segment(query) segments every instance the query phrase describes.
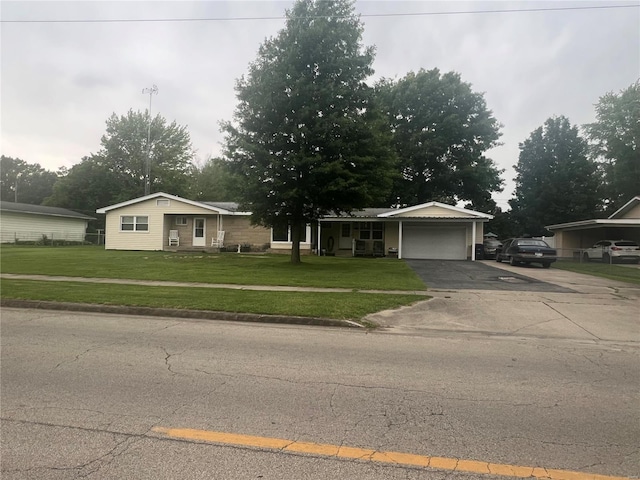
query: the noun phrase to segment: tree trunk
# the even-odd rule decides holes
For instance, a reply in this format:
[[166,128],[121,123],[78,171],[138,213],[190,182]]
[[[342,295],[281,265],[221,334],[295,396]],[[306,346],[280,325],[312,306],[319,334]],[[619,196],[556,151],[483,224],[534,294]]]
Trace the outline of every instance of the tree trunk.
[[291,241],[292,245],[291,254],[291,264],[301,264],[300,249],[301,225],[294,222],[291,226]]

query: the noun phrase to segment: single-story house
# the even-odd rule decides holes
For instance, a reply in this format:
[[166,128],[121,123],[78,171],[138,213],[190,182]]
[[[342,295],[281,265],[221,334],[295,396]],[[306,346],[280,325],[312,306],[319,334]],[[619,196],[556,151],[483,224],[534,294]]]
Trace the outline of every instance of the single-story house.
[[[354,212],[349,216],[326,216],[315,225],[308,225],[300,244],[301,252],[340,255],[396,255],[400,258],[452,259],[475,259],[475,245],[483,242],[483,224],[494,217],[486,214],[437,202],[430,202],[406,208],[372,208]],[[250,225],[250,212],[240,210],[236,203],[195,201],[160,192],[98,209],[97,213],[106,214],[105,248],[125,250],[164,250],[217,249],[222,246],[229,249],[247,245],[253,250],[277,252],[289,252],[291,248],[289,229],[270,229]]]
[[630,240],[640,243],[640,195],[633,198],[606,219],[593,219],[546,226],[545,228],[554,233],[555,247],[558,251],[559,256],[566,257],[573,257],[579,255],[581,250],[592,247],[595,243],[601,240]]
[[0,201],[0,243],[33,242],[42,241],[46,236],[46,240],[84,241],[88,222],[95,218],[63,208],[27,204],[4,201]]

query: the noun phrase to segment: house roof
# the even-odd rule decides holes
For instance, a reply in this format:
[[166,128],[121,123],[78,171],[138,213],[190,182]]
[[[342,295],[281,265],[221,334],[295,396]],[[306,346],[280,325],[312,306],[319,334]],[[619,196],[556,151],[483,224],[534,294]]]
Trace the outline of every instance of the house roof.
[[[450,205],[438,202],[429,202],[418,205],[404,208],[367,208],[354,211],[349,215],[329,215],[323,218],[329,220],[343,219],[346,221],[350,219],[357,218],[376,219],[383,220],[397,218],[405,220],[410,219],[456,220],[470,220],[474,219],[491,220],[493,216],[479,212]],[[451,213],[448,215],[444,215],[440,212],[436,214],[431,214],[427,211],[431,208],[436,209],[443,209]]]
[[593,219],[557,224],[545,226],[546,229],[551,231],[560,230],[571,230],[584,229],[594,227],[636,227],[640,226],[640,218],[625,218],[625,215],[640,204],[640,196],[636,196],[615,212],[606,219]]
[[623,206],[607,218],[612,219],[619,218],[623,218],[625,214],[640,204],[640,195],[633,198],[629,201]]
[[215,202],[195,201],[162,192],[159,192],[140,197],[116,204],[101,208],[96,210],[97,213],[103,214],[113,210],[149,200],[156,198],[165,198],[213,211],[217,213],[229,215],[248,215],[248,212],[239,211],[237,203],[231,202]]
[[11,212],[36,215],[51,216],[57,217],[74,218],[86,220],[93,220],[96,218],[63,208],[29,204],[4,201],[0,201],[0,211],[7,212]]
[[[429,202],[418,205],[400,209],[396,208],[367,208],[354,211],[349,215],[327,215],[323,219],[332,220],[360,218],[383,220],[396,217],[406,219],[466,220],[479,219],[484,221],[492,219],[492,215],[449,205],[438,202]],[[96,213],[106,213],[113,210],[156,198],[167,198],[227,215],[250,215],[250,212],[239,211],[239,203],[231,202],[194,201],[162,192],[159,192],[98,209]],[[433,215],[428,212],[429,208],[438,209],[443,209],[451,213],[444,216],[441,211]]]

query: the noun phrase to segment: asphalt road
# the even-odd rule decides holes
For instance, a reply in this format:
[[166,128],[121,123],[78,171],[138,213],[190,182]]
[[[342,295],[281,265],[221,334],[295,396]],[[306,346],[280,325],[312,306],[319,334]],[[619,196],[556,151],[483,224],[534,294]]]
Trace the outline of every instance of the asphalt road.
[[[555,479],[568,477],[551,469],[583,472],[574,480],[590,478],[588,473],[631,478],[640,472],[639,345],[631,342],[525,337],[443,331],[420,336],[373,333],[347,329],[252,324],[10,309],[2,309],[1,405],[2,449],[0,477],[12,479],[384,479],[497,478],[521,465]],[[419,465],[425,458],[433,468]]]

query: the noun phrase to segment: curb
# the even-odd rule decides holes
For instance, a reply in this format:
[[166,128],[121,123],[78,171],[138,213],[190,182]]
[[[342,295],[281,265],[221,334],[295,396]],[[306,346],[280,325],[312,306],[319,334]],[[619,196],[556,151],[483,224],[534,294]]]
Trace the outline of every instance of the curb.
[[270,315],[211,311],[205,310],[176,309],[164,308],[111,305],[69,303],[65,302],[42,301],[11,299],[0,299],[0,306],[4,307],[37,309],[61,311],[84,312],[147,316],[170,317],[176,318],[214,320],[246,322],[322,326],[353,328],[359,328],[366,329],[367,327],[354,321],[330,319],[317,317],[305,317]]

